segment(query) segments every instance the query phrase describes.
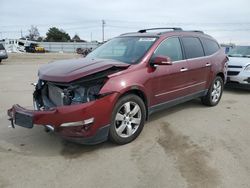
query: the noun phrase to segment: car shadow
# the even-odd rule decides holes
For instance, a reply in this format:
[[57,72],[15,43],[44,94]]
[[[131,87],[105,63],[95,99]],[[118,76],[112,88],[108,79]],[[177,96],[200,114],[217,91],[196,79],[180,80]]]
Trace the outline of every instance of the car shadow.
[[[16,152],[23,155],[46,156],[55,156],[60,155],[67,159],[75,159],[84,155],[92,154],[97,151],[102,150],[110,149],[114,147],[119,147],[119,146],[109,141],[102,143],[94,145],[84,145],[64,140],[59,136],[51,132],[47,133],[43,132],[43,127],[36,127],[31,130],[22,129],[23,128],[17,129],[18,133],[15,133],[16,136],[15,139],[7,138],[6,136],[6,140],[9,144],[14,146],[18,152]],[[198,108],[208,108],[202,104],[200,99],[195,99],[175,106],[167,109],[158,111],[150,116],[145,125],[152,123],[151,122],[155,121],[172,114],[184,110]],[[6,151],[11,152],[15,152],[10,146]],[[247,93],[243,91],[242,93]],[[0,148],[1,150],[1,143]],[[33,132],[27,132],[31,131]]]
[[[62,141],[63,148],[60,153],[60,154],[64,156],[66,158],[77,158],[85,154],[97,151],[101,149],[102,150],[109,149],[114,147],[118,147],[120,146],[112,143],[113,142],[108,141],[95,145],[83,145],[67,141],[63,140]],[[171,114],[175,113],[179,111],[184,110],[191,108],[202,108],[205,106],[201,104],[200,99],[195,99],[188,102],[180,104],[176,106],[163,110],[159,111],[156,113],[152,114],[146,123],[148,122],[149,123],[156,120]]]
[[231,86],[225,86],[224,91],[229,92],[234,94],[247,95],[245,94],[249,95],[250,91],[250,87],[249,89],[247,88],[235,88]]
[[[35,127],[31,130],[21,128],[17,127],[16,130],[12,130],[14,135],[11,135],[11,133],[7,133],[10,135],[6,135],[4,140],[7,145],[2,150],[6,152],[10,152],[22,155],[37,156],[56,156],[60,155],[66,159],[74,159],[78,158],[82,156],[86,156],[102,150],[110,149],[114,147],[118,147],[120,146],[108,141],[102,143],[94,145],[85,145],[79,144],[62,139],[59,135],[57,135],[52,132],[46,133],[43,131],[43,127]],[[164,110],[159,111],[151,115],[149,119],[146,123],[150,123],[151,122],[162,118],[179,111],[194,108],[204,108],[199,99],[196,99]],[[0,144],[0,149],[1,151],[1,142]]]
[[203,108],[208,106],[204,106],[201,102],[200,99],[193,99],[193,100],[183,103],[177,105],[166,109],[165,110],[161,110],[156,112],[151,115],[150,116],[147,122],[149,123],[157,120],[167,116],[171,114],[176,113],[179,111],[188,109],[193,108]]
[[60,152],[60,155],[67,159],[75,159],[80,157],[84,155],[91,154],[100,150],[100,149],[103,150],[112,148],[118,145],[116,145],[110,142],[109,141],[94,145],[86,145],[78,144],[73,142],[65,141],[67,140],[62,140],[62,148]]
[[94,145],[84,145],[71,142],[67,141],[63,139],[58,135],[52,132],[45,132],[43,127],[37,126],[31,130],[20,127],[16,127],[15,129],[10,128],[5,130],[6,132],[0,134],[0,152],[8,153],[16,155],[27,156],[44,157],[61,156],[67,159],[74,159],[79,157],[83,155],[87,155],[99,151],[100,149],[105,150],[116,146],[114,143],[106,142]]

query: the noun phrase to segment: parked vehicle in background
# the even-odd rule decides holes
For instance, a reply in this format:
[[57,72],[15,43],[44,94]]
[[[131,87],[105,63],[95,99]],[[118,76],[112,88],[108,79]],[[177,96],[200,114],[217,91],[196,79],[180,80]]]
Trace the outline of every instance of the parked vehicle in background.
[[250,46],[237,46],[234,48],[230,49],[230,50],[228,53],[229,60],[228,65],[227,84],[229,86],[243,88],[249,88],[250,90]]
[[8,57],[7,53],[3,45],[4,44],[0,44],[0,64],[2,60],[3,59],[7,59]]
[[84,58],[85,57],[92,51],[92,48],[77,48],[76,51],[77,54],[82,54]]
[[25,51],[29,53],[45,53],[45,48],[41,46],[40,46],[36,43],[30,43],[29,46],[25,46]]
[[58,133],[67,140],[88,144],[96,144],[109,139],[118,144],[125,144],[134,140],[141,132],[145,122],[151,114],[158,111],[195,98],[201,98],[203,105],[214,106],[218,104],[221,98],[226,77],[226,67],[227,57],[216,41],[210,36],[198,31],[184,31],[180,28],[155,28],[141,30],[137,32],[122,35],[111,40],[98,47],[84,58],[54,62],[41,67],[38,74],[39,79],[34,92],[34,104],[35,110],[29,110],[15,104],[8,112],[13,128],[16,124],[30,129],[35,125],[44,126],[48,129]]

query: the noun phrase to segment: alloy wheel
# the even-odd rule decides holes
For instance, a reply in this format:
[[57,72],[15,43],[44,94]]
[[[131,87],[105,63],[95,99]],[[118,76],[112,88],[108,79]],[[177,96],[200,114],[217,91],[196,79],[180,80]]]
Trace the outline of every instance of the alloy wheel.
[[219,102],[217,101],[221,98],[220,97],[222,90],[222,86],[220,81],[218,80],[217,79],[213,85],[213,89],[211,94],[212,102],[214,103]]
[[115,117],[115,128],[116,132],[120,137],[125,138],[129,137],[134,134],[137,130],[141,122],[142,118],[142,114],[140,106],[137,103],[130,101],[123,104],[118,111]]

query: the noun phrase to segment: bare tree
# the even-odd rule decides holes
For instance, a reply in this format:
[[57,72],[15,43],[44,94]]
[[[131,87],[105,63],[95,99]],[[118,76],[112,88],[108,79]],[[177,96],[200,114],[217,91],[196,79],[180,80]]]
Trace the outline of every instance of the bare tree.
[[31,28],[27,31],[29,31],[29,35],[26,37],[30,40],[37,40],[40,35],[39,31],[38,30],[37,26],[35,26],[31,25]]

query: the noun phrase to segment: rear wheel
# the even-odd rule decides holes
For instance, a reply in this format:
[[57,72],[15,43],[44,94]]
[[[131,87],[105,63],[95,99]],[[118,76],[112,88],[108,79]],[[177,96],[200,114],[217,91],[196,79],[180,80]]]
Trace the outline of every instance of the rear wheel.
[[223,81],[221,77],[219,76],[217,76],[214,80],[206,96],[202,97],[202,99],[201,99],[203,104],[209,106],[214,106],[218,104],[221,98],[223,91]]
[[145,105],[141,98],[136,95],[130,94],[125,96],[118,100],[117,104],[116,104],[112,114],[112,119],[109,136],[110,140],[118,144],[126,144],[134,140],[141,132],[145,123],[146,111]]

